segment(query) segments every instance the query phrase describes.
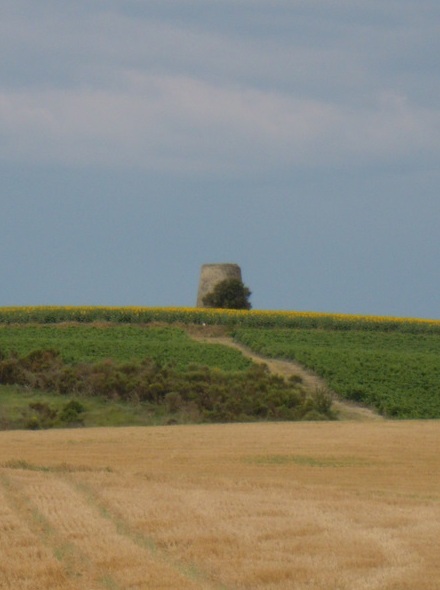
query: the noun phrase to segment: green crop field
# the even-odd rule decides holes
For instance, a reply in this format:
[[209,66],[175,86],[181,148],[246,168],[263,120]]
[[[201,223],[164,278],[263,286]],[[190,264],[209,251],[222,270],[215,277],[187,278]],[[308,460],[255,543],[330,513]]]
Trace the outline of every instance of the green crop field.
[[238,329],[235,333],[236,339],[257,352],[270,357],[296,360],[323,377],[331,388],[344,398],[364,403],[375,407],[386,416],[400,418],[440,418],[440,335],[435,333],[407,333],[380,331],[279,329]]
[[190,363],[220,368],[225,371],[240,371],[249,368],[252,363],[239,352],[217,344],[202,344],[191,340],[184,330],[174,327],[166,327],[108,324],[104,325],[88,324],[62,324],[39,324],[0,325],[0,351],[9,353],[13,351],[22,356],[36,350],[51,349],[59,351],[66,362],[94,362],[109,359],[116,361],[130,361],[150,358],[162,364],[172,364],[179,369],[185,369]]

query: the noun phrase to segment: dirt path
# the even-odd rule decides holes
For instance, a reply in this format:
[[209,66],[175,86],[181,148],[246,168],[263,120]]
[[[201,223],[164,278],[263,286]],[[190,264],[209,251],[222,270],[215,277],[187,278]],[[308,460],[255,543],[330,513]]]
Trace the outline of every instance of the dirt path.
[[[288,361],[277,359],[273,359],[256,353],[246,346],[233,340],[232,338],[224,335],[218,336],[206,336],[194,333],[189,334],[193,339],[209,343],[215,343],[225,345],[240,350],[245,356],[258,363],[265,363],[271,372],[286,377],[297,375],[301,378],[306,388],[314,390],[314,389],[327,386],[326,382],[317,375],[307,369],[299,363],[295,361]],[[340,420],[373,421],[377,421],[384,420],[384,418],[371,409],[340,399],[334,393],[333,407],[336,411]]]

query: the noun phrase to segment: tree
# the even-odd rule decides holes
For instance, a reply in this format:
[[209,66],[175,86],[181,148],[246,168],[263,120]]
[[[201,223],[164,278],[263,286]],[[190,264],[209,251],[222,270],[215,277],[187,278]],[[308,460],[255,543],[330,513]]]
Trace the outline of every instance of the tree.
[[249,299],[251,292],[248,287],[246,287],[240,279],[226,279],[216,284],[212,292],[208,293],[203,299],[203,304],[208,307],[231,309],[246,309],[248,310],[252,307]]

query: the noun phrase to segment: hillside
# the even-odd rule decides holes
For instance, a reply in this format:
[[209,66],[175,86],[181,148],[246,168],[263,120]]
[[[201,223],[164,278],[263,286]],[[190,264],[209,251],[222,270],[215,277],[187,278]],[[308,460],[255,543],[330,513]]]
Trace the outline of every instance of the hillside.
[[[118,403],[125,418],[115,418],[117,424],[134,419],[136,424],[203,421],[328,419],[334,417],[334,409],[339,409],[339,417],[374,417],[373,412],[355,409],[360,405],[391,418],[440,418],[440,321],[430,320],[314,313],[172,308],[36,307],[35,308],[0,308],[0,350],[26,364],[22,357],[38,351],[53,349],[51,372],[56,375],[49,384],[40,366],[39,374],[22,376],[27,367],[16,368],[21,375],[15,380],[7,376],[13,362],[4,358],[6,365],[0,377],[0,384],[40,390],[41,397],[46,381],[46,392],[78,395],[97,393],[87,415],[104,416],[104,401],[108,410],[110,400],[114,411]],[[131,383],[127,376],[131,372],[134,381],[141,379],[139,365],[148,359],[150,370],[142,370],[147,389]],[[187,336],[228,336],[228,341],[195,342]],[[3,390],[3,411],[14,395],[14,389]],[[262,362],[272,370],[267,373],[255,367]],[[79,365],[88,366],[81,377]],[[104,422],[88,422],[83,415],[83,423],[90,425]],[[230,338],[234,339],[234,346],[240,350],[232,350]],[[282,368],[281,361],[292,363]],[[22,400],[29,391],[20,392]],[[49,404],[45,398],[36,403]],[[329,391],[333,397],[333,407],[329,398]],[[9,421],[3,414],[3,425]],[[195,380],[189,389],[188,382]]]
[[73,426],[122,425],[144,425],[213,422],[232,422],[296,420],[327,420],[335,417],[331,407],[331,397],[324,392],[307,388],[298,376],[285,378],[268,370],[267,366],[253,362],[240,352],[217,342],[208,343],[196,342],[180,327],[163,325],[126,325],[107,323],[80,324],[71,322],[55,324],[25,324],[0,326],[0,424],[2,428],[43,428]]

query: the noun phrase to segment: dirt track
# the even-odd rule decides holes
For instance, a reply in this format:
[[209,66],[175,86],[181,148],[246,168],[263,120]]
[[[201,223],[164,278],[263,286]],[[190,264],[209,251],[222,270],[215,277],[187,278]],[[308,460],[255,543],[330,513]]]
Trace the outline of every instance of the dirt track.
[[[258,363],[265,363],[273,373],[286,377],[297,375],[301,378],[305,387],[312,390],[322,387],[327,387],[326,382],[317,375],[308,370],[298,362],[270,358],[257,354],[244,345],[235,341],[230,337],[224,335],[218,336],[208,336],[198,333],[190,333],[191,337],[200,341],[225,345],[239,350],[247,357]],[[357,404],[341,400],[334,393],[333,406],[338,414],[339,420],[374,421],[379,421],[385,419],[372,410],[361,406]]]

